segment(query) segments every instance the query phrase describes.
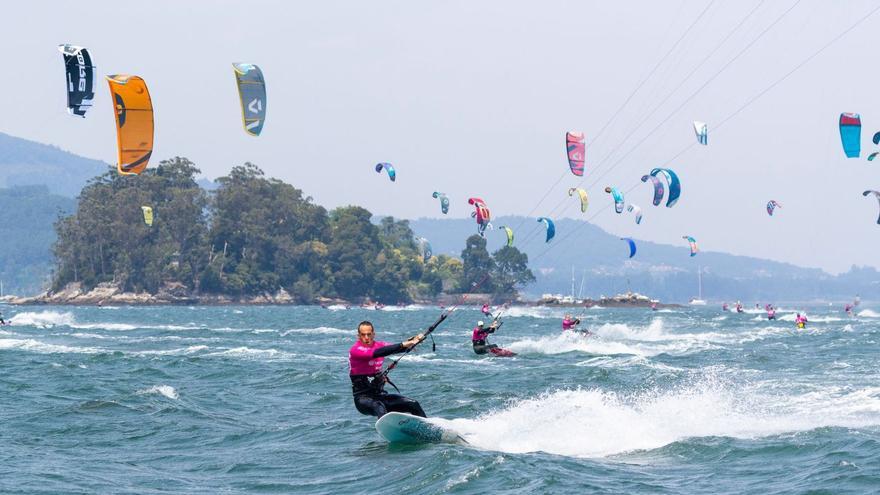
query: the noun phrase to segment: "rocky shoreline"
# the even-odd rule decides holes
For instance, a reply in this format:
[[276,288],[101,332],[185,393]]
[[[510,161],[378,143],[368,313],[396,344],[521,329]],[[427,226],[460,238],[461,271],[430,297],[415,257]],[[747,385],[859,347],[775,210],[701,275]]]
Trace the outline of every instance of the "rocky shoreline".
[[[31,297],[21,297],[9,296],[3,298],[5,302],[15,305],[74,305],[91,306],[114,305],[299,305],[298,300],[282,288],[274,294],[269,293],[242,297],[208,294],[194,294],[182,285],[165,285],[156,294],[123,292],[117,285],[110,283],[102,283],[90,290],[85,291],[80,283],[70,283],[59,291],[47,292]],[[595,300],[591,299],[574,302],[566,302],[554,299],[534,301],[515,301],[510,305],[521,306],[586,308],[595,307],[622,308],[646,308],[651,306],[652,300],[639,294],[629,293]],[[457,305],[463,301],[461,295],[446,294],[430,300],[417,300],[416,304],[443,306]],[[340,305],[354,307],[360,306],[364,302],[353,302],[341,299],[320,297],[316,302],[322,306]],[[466,305],[491,303],[491,294],[467,294]],[[655,303],[658,308],[680,307],[680,305]]]

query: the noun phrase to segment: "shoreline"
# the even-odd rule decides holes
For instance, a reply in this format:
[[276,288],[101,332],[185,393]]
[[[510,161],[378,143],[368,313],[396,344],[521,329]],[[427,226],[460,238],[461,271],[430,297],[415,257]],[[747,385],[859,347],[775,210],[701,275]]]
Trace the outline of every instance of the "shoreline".
[[[370,309],[399,305],[384,305],[373,302],[355,302],[337,298],[318,297],[313,303],[302,303],[282,289],[273,294],[264,294],[240,297],[208,294],[193,294],[182,287],[165,287],[156,294],[124,292],[114,285],[103,283],[88,291],[83,291],[80,284],[70,284],[58,292],[48,292],[30,297],[6,296],[3,301],[16,306],[64,305],[79,306],[129,305],[138,306],[215,306],[240,305],[319,306],[323,307],[336,306]],[[653,300],[640,294],[628,293],[594,300],[589,298],[578,302],[562,302],[557,300],[513,301],[507,304],[518,307],[577,308],[650,308]],[[445,294],[435,298],[416,300],[404,305],[447,306],[461,304],[462,294]],[[491,294],[466,294],[467,305],[491,304]],[[656,302],[657,309],[684,307],[679,304]]]

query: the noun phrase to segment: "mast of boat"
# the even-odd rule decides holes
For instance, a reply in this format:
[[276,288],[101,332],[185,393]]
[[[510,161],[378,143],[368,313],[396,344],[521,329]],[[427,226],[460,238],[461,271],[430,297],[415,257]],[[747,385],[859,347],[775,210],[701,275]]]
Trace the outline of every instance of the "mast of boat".
[[698,299],[702,300],[702,291],[701,272],[701,267],[702,266],[698,265]]
[[578,294],[578,299],[582,299],[583,287],[584,289],[585,276],[586,268],[582,269],[582,278]]
[[573,300],[575,296],[574,292],[575,282],[574,271],[574,267],[572,264],[571,273],[571,288],[570,295]]

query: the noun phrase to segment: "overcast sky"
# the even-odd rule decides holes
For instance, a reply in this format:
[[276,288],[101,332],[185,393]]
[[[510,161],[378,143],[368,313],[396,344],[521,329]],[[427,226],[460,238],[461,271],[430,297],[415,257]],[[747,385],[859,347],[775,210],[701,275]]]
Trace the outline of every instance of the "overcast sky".
[[[869,139],[880,127],[877,13],[779,83],[782,77],[879,5],[878,1],[777,0],[628,2],[588,1],[315,1],[155,1],[145,2],[44,2],[16,2],[4,5],[5,76],[0,93],[0,131],[115,163],[115,129],[106,82],[98,82],[95,105],[84,120],[66,114],[62,58],[55,46],[67,42],[88,47],[100,74],[131,73],[145,78],[154,102],[156,131],[152,164],[175,155],[188,157],[211,179],[248,160],[300,188],[325,207],[359,204],[374,212],[408,218],[441,216],[432,191],[445,191],[453,201],[449,216],[468,216],[467,197],[482,196],[496,214],[589,218],[611,233],[679,245],[683,234],[695,236],[704,250],[751,255],[839,272],[856,263],[879,267],[880,230],[877,201],[860,195],[864,189],[880,189],[880,163],[864,160],[876,148]],[[244,133],[231,62],[259,64],[267,80],[267,119],[260,138]],[[651,206],[652,191],[638,177],[664,163],[678,172],[684,188],[680,202],[672,209]],[[841,147],[836,119],[844,110],[862,114],[862,158],[846,160]],[[568,172],[564,139],[566,130],[582,130],[588,138],[587,172],[583,182]],[[643,224],[636,226],[631,215],[600,209],[611,203],[604,186],[636,187],[626,198],[644,209]],[[591,206],[585,215],[565,192],[569,187],[590,185],[606,172],[590,190]],[[693,119],[709,123],[709,146],[694,146]],[[396,184],[372,170],[376,162],[391,161],[398,171]],[[577,233],[557,232],[557,242],[584,242]],[[772,219],[764,211],[769,198],[784,205]],[[708,6],[705,13],[666,59],[662,58]],[[739,108],[775,83],[774,87],[734,116]],[[620,112],[616,112],[643,79],[645,83]],[[707,61],[685,82],[685,77],[711,53]],[[541,226],[524,225],[519,236]],[[733,30],[757,6],[754,14]]]

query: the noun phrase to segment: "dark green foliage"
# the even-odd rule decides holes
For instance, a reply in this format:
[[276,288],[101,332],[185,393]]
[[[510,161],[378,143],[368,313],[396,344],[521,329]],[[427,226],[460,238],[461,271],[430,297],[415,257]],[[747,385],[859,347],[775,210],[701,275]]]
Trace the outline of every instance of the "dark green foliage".
[[517,287],[521,287],[536,280],[528,265],[528,256],[520,251],[515,247],[504,246],[493,254],[495,265],[495,270],[492,277],[495,284],[495,292],[496,298],[505,299],[511,299],[516,297],[517,291]]
[[[250,163],[234,167],[228,175],[217,179],[218,188],[209,196],[194,180],[198,170],[185,158],[174,158],[138,176],[119,176],[113,171],[91,180],[81,193],[77,214],[57,220],[56,267],[53,285],[56,290],[71,282],[81,282],[86,290],[102,282],[116,282],[123,290],[151,292],[182,287],[194,293],[246,296],[276,293],[283,288],[298,302],[311,302],[320,296],[375,300],[384,303],[408,303],[414,299],[469,286],[463,282],[490,274],[489,284],[481,284],[481,292],[494,287],[493,278],[501,280],[505,295],[515,294],[514,286],[533,279],[520,252],[508,254],[500,272],[486,250],[484,239],[474,235],[464,253],[465,263],[442,255],[424,262],[407,220],[385,217],[378,225],[371,223],[372,213],[358,206],[346,206],[328,212],[290,184],[266,177],[262,170]],[[143,223],[141,205],[152,206],[155,218],[152,228]]]

